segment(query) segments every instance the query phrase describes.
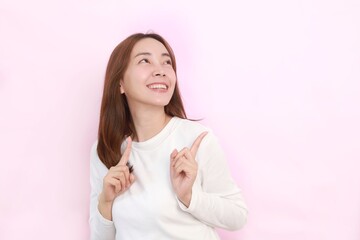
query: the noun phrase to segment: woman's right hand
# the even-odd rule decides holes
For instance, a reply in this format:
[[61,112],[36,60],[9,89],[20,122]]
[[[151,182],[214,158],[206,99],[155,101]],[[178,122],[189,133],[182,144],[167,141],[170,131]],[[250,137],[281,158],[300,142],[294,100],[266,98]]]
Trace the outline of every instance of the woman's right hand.
[[112,208],[112,204],[115,198],[123,193],[128,190],[131,185],[135,179],[134,175],[130,172],[126,162],[128,162],[131,150],[131,146],[132,142],[131,137],[127,137],[127,145],[125,150],[119,162],[116,166],[111,167],[106,175],[103,180],[103,189],[99,197],[99,203],[98,207],[100,212],[103,216],[109,220],[113,219],[111,214]]

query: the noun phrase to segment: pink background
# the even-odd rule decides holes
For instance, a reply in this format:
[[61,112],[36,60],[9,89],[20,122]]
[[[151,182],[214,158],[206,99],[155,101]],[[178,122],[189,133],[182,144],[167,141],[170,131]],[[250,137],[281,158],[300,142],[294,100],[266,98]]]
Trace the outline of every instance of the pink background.
[[152,30],[163,35],[173,46],[178,62],[178,77],[188,113],[191,118],[204,118],[203,123],[214,129],[226,151],[233,175],[243,190],[250,210],[248,223],[243,230],[235,232],[219,231],[223,239],[272,240],[360,240],[360,4],[358,0],[323,1],[319,0],[289,1],[285,0],[225,1],[214,3],[207,1],[102,1],[98,0],[66,1],[35,1],[0,0],[0,147],[1,151],[0,186],[0,239],[67,239],[71,240],[88,239],[89,169],[89,150],[96,137],[104,73],[108,58],[115,45],[131,33]]

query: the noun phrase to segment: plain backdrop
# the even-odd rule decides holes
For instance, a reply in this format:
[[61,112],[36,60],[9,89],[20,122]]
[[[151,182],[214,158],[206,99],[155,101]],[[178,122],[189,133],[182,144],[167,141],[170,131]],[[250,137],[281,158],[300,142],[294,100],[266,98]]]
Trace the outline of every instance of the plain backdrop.
[[162,35],[170,42],[176,54],[178,66],[178,79],[189,118],[203,118],[202,123],[213,129],[218,136],[227,156],[230,169],[246,198],[250,212],[247,225],[240,231],[230,232],[219,230],[222,239],[271,240],[360,240],[360,2],[356,0],[317,0],[191,1],[59,0],[50,1],[0,0],[0,239],[66,239],[70,240],[89,239],[89,154],[92,143],[96,140],[101,96],[106,65],[113,48],[128,35],[137,32],[153,31]]

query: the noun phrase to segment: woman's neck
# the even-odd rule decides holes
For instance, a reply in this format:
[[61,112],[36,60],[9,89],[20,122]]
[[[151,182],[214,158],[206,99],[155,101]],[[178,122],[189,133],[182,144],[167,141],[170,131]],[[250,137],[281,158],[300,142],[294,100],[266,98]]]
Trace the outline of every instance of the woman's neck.
[[136,111],[131,111],[132,117],[137,135],[134,141],[141,142],[145,141],[153,137],[159,133],[166,125],[170,121],[171,117],[166,114],[163,108],[158,108],[152,109],[146,108],[148,109],[144,109]]

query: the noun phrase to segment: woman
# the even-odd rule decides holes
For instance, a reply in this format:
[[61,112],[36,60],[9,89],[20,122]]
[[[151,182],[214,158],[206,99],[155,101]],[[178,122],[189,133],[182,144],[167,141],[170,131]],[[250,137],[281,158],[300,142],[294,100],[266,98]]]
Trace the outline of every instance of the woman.
[[210,130],[198,123],[187,119],[177,83],[175,58],[171,47],[161,36],[152,33],[131,35],[117,46],[112,53],[107,67],[101,108],[98,141],[94,144],[91,154],[91,200],[90,215],[91,239],[141,240],[146,239],[219,239],[214,227],[234,230],[241,228],[246,221],[247,211],[240,191],[230,174],[223,153],[215,136]]

